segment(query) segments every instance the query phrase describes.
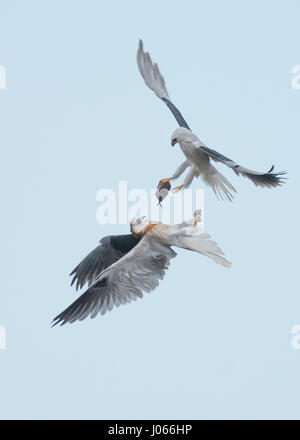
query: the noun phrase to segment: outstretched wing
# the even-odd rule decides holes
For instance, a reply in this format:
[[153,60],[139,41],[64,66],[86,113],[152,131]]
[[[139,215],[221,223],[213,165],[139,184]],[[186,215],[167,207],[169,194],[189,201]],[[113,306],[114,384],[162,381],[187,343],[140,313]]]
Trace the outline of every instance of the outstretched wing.
[[161,99],[168,107],[171,111],[174,116],[180,127],[184,127],[190,130],[190,128],[180,112],[174,104],[170,101],[168,93],[165,85],[165,81],[159,70],[158,66],[155,62],[153,65],[151,58],[149,54],[143,51],[143,43],[140,39],[137,55],[137,62],[139,70],[144,80],[146,85],[152,90],[153,90],[157,97]]
[[276,173],[271,172],[274,170],[274,164],[268,172],[256,172],[241,166],[237,164],[232,160],[214,150],[202,145],[198,147],[198,148],[207,153],[212,160],[216,162],[220,162],[231,168],[237,175],[241,175],[250,179],[256,186],[267,187],[271,188],[279,186],[284,183],[285,178],[281,177],[287,173],[285,171]]
[[139,242],[140,238],[137,238],[131,234],[124,234],[126,235],[110,236],[102,238],[99,245],[93,250],[76,266],[70,274],[73,278],[70,285],[73,285],[76,281],[76,290],[83,287],[85,283],[91,284],[100,273],[117,261],[133,248]]
[[159,280],[163,279],[165,272],[169,265],[170,260],[177,255],[169,246],[164,245],[147,233],[134,248],[123,257],[101,273],[83,295],[82,295],[70,306],[53,320],[53,325],[59,324],[71,323],[77,320],[82,320],[90,315],[93,319],[99,312],[103,314],[121,305],[143,297],[143,292],[151,292],[158,286]]

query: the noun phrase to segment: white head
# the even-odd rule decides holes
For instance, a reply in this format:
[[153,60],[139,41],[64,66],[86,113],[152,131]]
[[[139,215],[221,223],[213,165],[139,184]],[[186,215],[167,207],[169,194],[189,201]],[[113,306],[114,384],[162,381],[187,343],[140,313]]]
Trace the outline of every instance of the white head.
[[133,218],[130,222],[130,229],[132,234],[139,235],[143,232],[144,228],[149,224],[149,220],[144,216],[140,217],[137,217]]
[[177,143],[189,143],[193,142],[198,141],[198,140],[197,136],[188,129],[183,127],[179,127],[181,128],[177,128],[172,134],[171,139],[171,145],[173,146]]

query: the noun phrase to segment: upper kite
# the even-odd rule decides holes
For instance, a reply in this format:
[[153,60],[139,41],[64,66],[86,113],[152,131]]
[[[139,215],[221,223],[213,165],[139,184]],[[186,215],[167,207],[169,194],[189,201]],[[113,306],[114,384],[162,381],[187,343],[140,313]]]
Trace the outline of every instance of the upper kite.
[[207,185],[208,184],[219,198],[233,199],[233,193],[237,191],[226,178],[211,164],[211,161],[222,163],[232,169],[237,175],[241,175],[248,178],[257,186],[266,187],[270,188],[280,186],[284,181],[283,176],[286,172],[273,173],[274,165],[270,168],[268,172],[257,172],[244,167],[227,157],[214,150],[209,148],[194,134],[178,109],[171,101],[166,88],[165,81],[156,63],[152,63],[149,53],[145,53],[143,49],[143,44],[140,39],[137,55],[137,61],[139,70],[147,86],[168,106],[175,118],[181,128],[178,129],[172,134],[171,141],[173,147],[178,142],[187,159],[176,170],[171,177],[163,179],[158,183],[157,197],[160,203],[165,198],[170,188],[170,181],[176,179],[189,167],[191,167],[182,185],[177,187],[172,191],[178,191],[184,187],[187,188],[191,183],[195,177],[201,176]]

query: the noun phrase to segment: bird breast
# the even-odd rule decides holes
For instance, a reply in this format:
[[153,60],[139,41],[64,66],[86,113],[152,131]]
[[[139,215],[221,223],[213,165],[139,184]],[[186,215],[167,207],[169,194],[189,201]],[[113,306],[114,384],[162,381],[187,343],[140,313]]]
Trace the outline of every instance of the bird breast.
[[164,243],[169,244],[170,234],[172,234],[172,231],[173,227],[168,225],[162,224],[164,223],[152,222],[154,223],[151,229],[149,229],[149,233],[154,237],[160,241]]
[[181,143],[180,145],[181,149],[189,162],[192,166],[196,166],[199,170],[200,172],[205,170],[207,167],[209,163],[209,159],[208,155],[199,148],[193,145],[193,143]]
[[142,235],[144,235],[148,233],[151,233],[155,230],[153,229],[157,229],[161,224],[160,222],[151,221],[143,228],[142,233]]

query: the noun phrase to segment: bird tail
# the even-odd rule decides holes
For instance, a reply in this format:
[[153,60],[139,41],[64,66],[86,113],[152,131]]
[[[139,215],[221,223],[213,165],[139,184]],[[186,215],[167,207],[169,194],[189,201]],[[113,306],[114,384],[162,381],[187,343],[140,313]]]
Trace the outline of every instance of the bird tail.
[[232,192],[237,192],[236,190],[230,182],[212,165],[211,163],[207,173],[203,176],[206,183],[211,186],[214,192],[218,199],[224,200],[224,198],[230,201],[234,199]]
[[185,235],[177,236],[177,242],[175,245],[182,248],[193,251],[198,252],[206,256],[212,260],[216,263],[228,268],[231,267],[231,263],[224,257],[224,253],[220,248],[215,241],[211,240],[209,234],[205,233],[202,233],[198,235]]

